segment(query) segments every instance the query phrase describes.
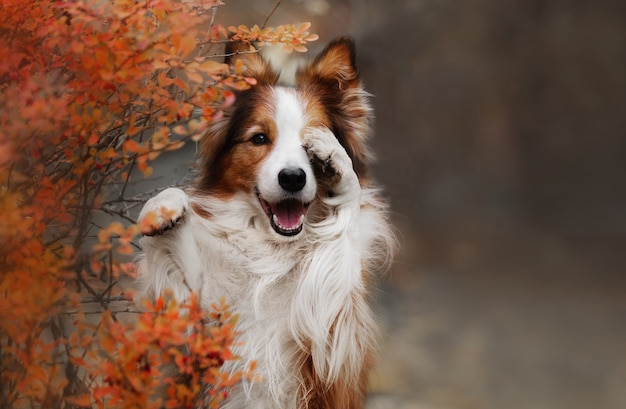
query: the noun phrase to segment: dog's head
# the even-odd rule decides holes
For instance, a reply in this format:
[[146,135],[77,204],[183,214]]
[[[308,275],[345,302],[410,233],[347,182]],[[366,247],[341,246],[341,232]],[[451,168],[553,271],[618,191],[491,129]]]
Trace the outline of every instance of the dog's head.
[[258,53],[239,50],[229,62],[240,58],[246,68],[244,75],[256,78],[257,84],[249,89],[238,93],[235,103],[220,121],[214,122],[203,141],[199,190],[217,196],[227,198],[242,192],[256,197],[259,207],[266,215],[273,230],[281,236],[297,236],[302,230],[309,207],[322,192],[323,181],[317,180],[315,170],[303,146],[303,136],[308,128],[322,126],[331,130],[351,158],[355,172],[362,179],[370,156],[365,143],[368,134],[370,110],[356,67],[354,41],[344,37],[331,42],[315,59],[299,66],[288,85],[283,84],[284,78],[276,65]]

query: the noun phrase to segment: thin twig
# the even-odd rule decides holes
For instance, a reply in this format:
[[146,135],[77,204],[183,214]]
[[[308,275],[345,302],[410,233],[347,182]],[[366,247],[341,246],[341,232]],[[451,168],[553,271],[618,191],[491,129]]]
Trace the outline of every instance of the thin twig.
[[263,24],[261,28],[262,30],[265,29],[266,26],[269,20],[275,12],[282,2],[282,0],[278,0],[272,10],[265,19]]
[[[122,295],[120,296],[109,296],[106,300],[107,302],[124,301],[131,301],[133,300],[129,298],[126,296]],[[98,297],[83,297],[85,298],[81,298],[80,303],[100,303],[102,298]]]
[[[104,312],[99,310],[97,311],[85,311],[78,310],[74,311],[64,311],[59,313],[59,315],[78,315],[76,314],[93,315],[101,314]],[[127,313],[138,314],[142,314],[146,312],[129,307],[125,309],[107,309],[113,314]]]
[[217,12],[217,10],[218,6],[213,6],[211,10],[211,18],[209,26],[209,34],[212,28],[213,28]]

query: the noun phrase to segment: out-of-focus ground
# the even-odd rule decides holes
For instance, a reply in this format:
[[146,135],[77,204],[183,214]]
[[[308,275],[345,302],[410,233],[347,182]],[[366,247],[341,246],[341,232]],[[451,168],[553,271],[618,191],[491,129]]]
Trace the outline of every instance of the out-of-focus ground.
[[[391,277],[384,283],[377,305],[384,334],[379,362],[373,377],[368,408],[463,409],[620,409],[626,407],[626,107],[626,1],[539,0],[342,0],[284,1],[268,24],[313,21],[312,30],[321,34],[320,46],[337,35],[350,34],[357,39],[359,67],[376,109],[374,148],[379,157],[373,172],[390,197],[395,222],[402,237],[402,250]],[[227,1],[217,16],[221,23],[262,24],[274,1]]]

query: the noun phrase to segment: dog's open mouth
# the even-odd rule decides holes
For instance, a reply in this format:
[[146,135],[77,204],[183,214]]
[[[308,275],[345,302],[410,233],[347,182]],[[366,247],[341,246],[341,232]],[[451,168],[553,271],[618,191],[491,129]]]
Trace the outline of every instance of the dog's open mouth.
[[302,231],[306,212],[308,208],[308,204],[302,202],[296,199],[287,199],[271,204],[265,200],[257,193],[260,202],[266,214],[268,215],[272,228],[278,233],[285,236],[294,236],[298,234]]

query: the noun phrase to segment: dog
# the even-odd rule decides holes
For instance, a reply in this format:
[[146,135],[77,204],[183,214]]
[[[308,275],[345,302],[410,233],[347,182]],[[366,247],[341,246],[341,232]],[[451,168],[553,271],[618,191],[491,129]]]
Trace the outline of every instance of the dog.
[[142,239],[143,254],[138,264],[144,295],[155,298],[165,291],[182,301],[195,291],[206,308],[223,296],[239,316],[240,343],[235,352],[241,359],[225,363],[226,370],[244,369],[254,360],[259,381],[238,385],[231,391],[223,408],[322,409],[353,409],[365,406],[368,373],[376,351],[377,327],[369,304],[377,278],[389,267],[396,243],[388,217],[388,207],[366,169],[372,158],[367,142],[372,112],[355,63],[355,45],[353,39],[344,36],[333,41],[311,61],[298,65],[297,70],[285,76],[276,64],[258,53],[234,52],[229,64],[241,59],[247,76],[256,79],[256,85],[237,94],[235,103],[222,118],[212,123],[201,145],[197,179],[188,189],[168,188],[146,202],[138,219],[143,220],[150,214],[158,214]]

